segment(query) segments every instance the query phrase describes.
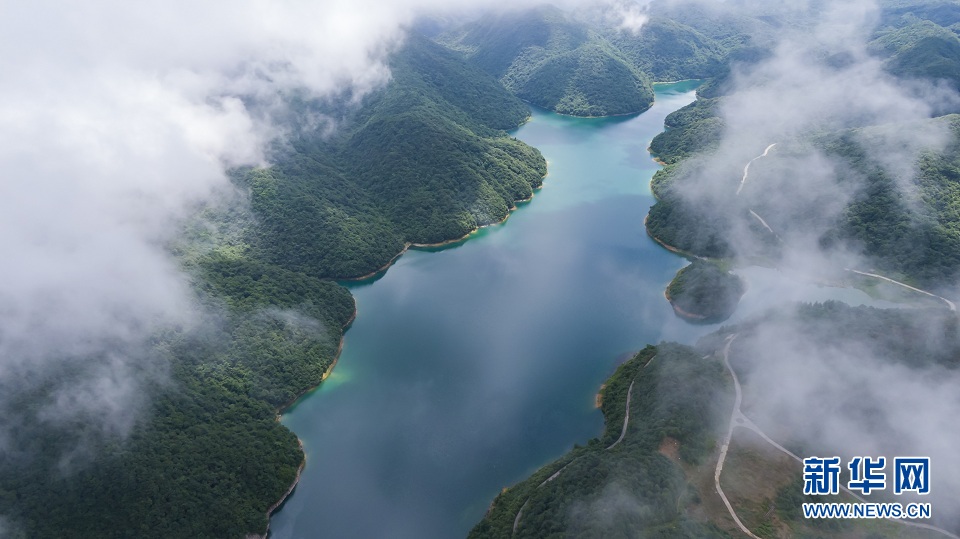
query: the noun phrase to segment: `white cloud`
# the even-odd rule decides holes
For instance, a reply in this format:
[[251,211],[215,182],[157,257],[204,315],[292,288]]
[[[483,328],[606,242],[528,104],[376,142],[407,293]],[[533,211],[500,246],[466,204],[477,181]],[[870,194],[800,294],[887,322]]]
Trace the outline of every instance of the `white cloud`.
[[[317,98],[349,89],[356,98],[390,80],[385,57],[402,42],[405,27],[425,13],[462,14],[497,5],[488,0],[452,4],[438,0],[381,1],[359,0],[153,1],[135,3],[101,0],[70,4],[43,0],[25,3],[4,2],[0,22],[0,164],[0,254],[0,374],[11,389],[27,378],[37,383],[54,367],[99,356],[104,368],[93,365],[74,395],[57,392],[51,411],[82,398],[85,407],[99,408],[102,431],[120,435],[130,427],[129,409],[114,404],[115,396],[133,395],[145,372],[128,366],[144,360],[138,353],[107,355],[117,345],[136,346],[159,326],[190,323],[197,317],[186,280],[164,247],[189,209],[229,186],[224,170],[232,165],[264,163],[264,147],[283,131],[269,121],[270,107],[279,105],[283,94],[295,90]],[[247,110],[248,96],[269,113]],[[86,390],[82,388],[124,388],[117,391]],[[130,380],[117,380],[117,373],[130,373]]]

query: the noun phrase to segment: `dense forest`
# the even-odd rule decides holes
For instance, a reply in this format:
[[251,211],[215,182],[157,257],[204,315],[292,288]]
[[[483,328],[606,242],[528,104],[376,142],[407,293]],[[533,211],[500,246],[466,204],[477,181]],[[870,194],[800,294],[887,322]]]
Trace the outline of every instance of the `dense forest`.
[[[81,422],[49,429],[37,404],[80,373],[66,368],[29,393],[6,396],[26,417],[5,441],[0,473],[0,533],[20,537],[234,537],[266,533],[268,510],[288,491],[305,459],[295,435],[277,421],[277,412],[322,380],[337,358],[342,335],[356,312],[350,292],[334,280],[362,278],[384,270],[407,246],[451,241],[505,218],[517,202],[530,198],[548,172],[541,153],[507,134],[530,116],[527,103],[577,117],[640,113],[653,103],[652,81],[708,77],[695,103],[667,117],[667,131],[651,143],[651,151],[666,165],[652,184],[659,201],[649,214],[648,231],[662,241],[700,255],[723,258],[737,252],[725,236],[732,219],[750,221],[746,205],[728,216],[680,196],[686,179],[703,168],[702,154],[715,150],[725,128],[721,110],[734,76],[730,62],[760,62],[779,29],[797,22],[766,13],[760,1],[752,18],[702,4],[653,3],[644,30],[638,33],[548,7],[491,17],[439,33],[436,41],[411,33],[389,59],[391,81],[358,101],[285,95],[287,137],[270,150],[270,166],[237,168],[230,172],[234,188],[221,202],[198,208],[169,249],[190,281],[202,322],[196,328],[161,327],[143,348],[116,347],[115,352],[146,358],[144,364],[164,372],[144,393],[150,407],[125,439],[100,436]],[[632,536],[727,537],[723,531],[694,514],[701,501],[684,470],[702,464],[714,449],[719,424],[715,411],[729,409],[730,389],[721,364],[686,346],[666,344],[645,349],[620,367],[602,392],[606,432],[498,496],[488,516],[471,532],[473,537]],[[868,179],[867,187],[822,237],[824,248],[855,243],[882,265],[924,282],[960,275],[960,117],[935,119],[954,135],[949,146],[922,154],[915,183],[921,213],[894,196],[894,179],[872,166],[854,142],[871,130],[818,133],[793,144],[813,144]],[[904,3],[888,0],[869,51],[894,75],[960,86],[959,8],[951,2]],[[830,324],[840,306],[808,307],[809,324],[873,334],[899,323],[899,354],[915,354],[931,326],[956,336],[950,324],[918,327],[889,314],[855,312],[840,324]],[[651,511],[618,513],[610,520],[589,509],[610,496],[646,500]],[[752,223],[765,257],[775,256],[779,244]],[[778,171],[774,159],[756,168],[758,176]],[[740,169],[714,172],[734,183]],[[673,292],[689,288],[685,271]],[[631,420],[619,439],[628,401]]]
[[[606,424],[603,434],[534,473],[529,479],[508,488],[496,498],[485,518],[471,531],[471,538],[548,537],[665,537],[722,538],[729,535],[694,515],[701,502],[696,487],[690,484],[683,468],[701,463],[714,451],[725,413],[732,401],[732,389],[721,363],[689,347],[668,343],[646,348],[619,367],[602,389],[602,409]],[[629,401],[629,421],[622,439],[623,423]]]
[[678,316],[692,322],[701,323],[716,323],[729,318],[733,313],[740,299],[746,290],[746,285],[741,278],[723,269],[712,262],[697,259],[679,271],[666,289],[666,296],[673,306]]
[[[776,152],[751,164],[751,184],[741,195],[737,186],[749,157],[741,163],[724,163],[714,157],[725,132],[724,105],[731,99],[724,72],[700,88],[697,102],[671,114],[666,121],[667,130],[652,141],[650,149],[667,166],[656,174],[651,186],[658,199],[647,220],[648,232],[662,242],[689,253],[716,258],[741,256],[776,261],[792,235],[815,235],[821,251],[852,250],[864,256],[876,268],[931,287],[956,278],[960,272],[957,240],[960,222],[952,208],[958,201],[953,192],[960,178],[960,129],[957,116],[948,114],[919,123],[899,123],[816,130],[778,142]],[[957,6],[940,3],[902,5],[889,1],[868,47],[887,72],[904,80],[920,78],[942,85],[956,85],[956,70],[960,68],[956,28]],[[894,132],[942,132],[948,143],[920,149],[910,171],[898,171],[880,162],[869,148],[883,144]],[[829,160],[838,178],[836,192],[817,199],[804,186],[808,171],[796,164],[813,150]],[[766,57],[741,49],[740,64],[751,65]],[[934,103],[933,114],[953,112],[948,100]],[[709,177],[713,187],[707,195],[693,195],[692,190],[703,191],[703,179]],[[840,211],[833,207],[841,191],[849,200]],[[763,186],[764,192],[754,191],[751,185]]]
[[[749,159],[765,151],[761,145],[742,162],[719,165],[708,157],[719,148],[727,127],[724,117],[736,74],[770,57],[763,45],[785,20],[717,16],[706,7],[653,5],[647,28],[666,40],[685,25],[685,59],[700,58],[699,66],[681,72],[708,79],[699,87],[697,101],[667,116],[665,132],[654,138],[649,150],[664,166],[650,184],[657,201],[646,219],[647,232],[665,244],[695,257],[726,258],[740,257],[775,264],[792,229],[813,228],[820,250],[854,249],[881,269],[925,285],[954,282],[960,269],[955,188],[960,182],[960,131],[954,102],[944,101],[932,105],[933,117],[917,122],[815,130],[778,143],[775,151],[752,164],[750,180],[799,204],[792,207],[772,204],[748,188],[740,200],[737,188]],[[630,422],[623,442],[616,444],[631,383],[633,400],[654,375],[654,367],[669,354],[687,350],[665,345],[645,349],[607,380],[603,392],[604,434],[538,470],[530,478],[503,490],[470,537],[724,537],[736,531],[712,486],[715,446],[685,456],[686,442],[666,443],[693,431],[711,432],[703,422],[666,433],[653,428],[663,408],[653,407],[634,413],[643,404],[630,400]],[[705,337],[697,347],[716,353],[730,335],[737,334],[731,361],[742,378],[750,376],[749,364],[771,363],[770,357],[789,357],[798,362],[821,357],[869,357],[881,364],[934,372],[956,371],[960,351],[960,335],[955,314],[942,310],[884,310],[829,302],[777,310]],[[887,524],[864,527],[848,522],[810,522],[800,516],[800,503],[818,499],[802,495],[799,467],[757,449],[744,433],[736,435],[727,464],[741,479],[725,479],[734,506],[751,530],[763,537],[901,537],[923,532]],[[881,2],[880,21],[868,44],[868,53],[907,88],[914,78],[956,89],[960,6],[951,2],[890,1]],[[667,295],[675,299],[687,291],[692,312],[705,302],[723,312],[743,294],[742,283],[712,260],[695,259],[670,285]],[[837,220],[816,208],[831,201],[790,195],[805,187],[805,172],[795,158],[812,149],[831,160],[853,188]],[[865,149],[891,137],[892,132],[938,132],[946,143],[921,149],[908,177],[896,177]],[[707,359],[698,368],[714,373],[683,384],[683,390],[710,394],[699,411],[703,418],[715,417],[705,410],[730,409],[727,376]],[[657,68],[657,55],[644,50],[640,40],[625,46],[614,38],[610,40],[628,57],[637,49],[636,64],[657,80],[683,77],[668,67],[686,65],[668,56]],[[683,9],[690,18],[683,21],[658,22],[656,13]],[[813,453],[830,450],[793,438],[789,443]],[[705,177],[728,189],[702,189]],[[883,426],[875,411],[855,409]],[[642,390],[672,402],[647,384]],[[725,284],[737,294],[715,295]],[[902,197],[905,179],[913,196]],[[696,363],[698,354],[691,351],[688,360]]]
[[572,18],[554,6],[542,6],[527,11],[487,16],[481,20],[441,36],[441,42],[463,53],[469,61],[499,79],[506,88],[522,99],[534,105],[564,114],[579,116],[603,116],[643,112],[653,103],[653,90],[647,75],[641,71],[607,40],[584,22]]
[[[824,409],[836,410],[835,423],[858,430],[858,440],[871,439],[876,452],[892,454],[904,450],[903,441],[916,425],[896,425],[880,418],[889,417],[889,394],[915,376],[951,380],[960,365],[960,327],[955,313],[940,309],[881,309],[831,302],[798,305],[772,311],[765,316],[727,328],[708,339],[718,344],[725,334],[738,334],[730,349],[730,362],[743,385],[744,403],[752,403],[748,417],[774,439],[798,454],[848,454],[851,449],[842,428],[830,434],[788,416],[797,412],[814,417]],[[736,436],[741,442],[723,473],[745,474],[764,479],[764,495],[758,490],[738,489],[732,475],[728,494],[739,515],[762,537],[799,537],[811,535],[825,537],[939,537],[944,536],[898,525],[871,526],[855,520],[819,521],[802,518],[800,503],[812,501],[833,501],[803,496],[800,462],[786,465],[773,451],[762,451],[748,442],[751,433],[741,430]],[[830,372],[845,380],[844,391],[834,393],[794,378],[806,368],[811,372]],[[955,530],[959,522],[950,502],[939,502],[949,507],[927,523]],[[822,406],[811,404],[800,410],[784,410],[782,403],[798,402],[796,396],[813,392],[823,401]],[[955,499],[957,483],[944,479],[930,502]],[[926,429],[927,439],[910,441],[913,451],[932,451],[937,434]],[[922,404],[933,400],[939,384],[925,383],[928,394],[921,399]],[[771,374],[793,379],[791,383],[768,385]],[[871,375],[885,370],[896,375],[882,383]],[[899,402],[899,411],[916,410],[914,403]],[[932,457],[945,462],[952,459],[952,450]],[[849,389],[853,387],[870,387],[865,391]]]
[[[739,536],[712,486],[721,431],[726,427],[733,400],[731,382],[720,356],[729,335],[736,335],[730,359],[745,386],[746,400],[750,400],[750,363],[769,362],[769,355],[794,354],[797,340],[809,343],[802,353],[834,355],[845,352],[912,369],[935,368],[957,369],[960,355],[960,326],[955,316],[942,310],[914,311],[853,307],[837,302],[794,305],[709,334],[694,348],[672,344],[647,347],[625,363],[607,380],[601,393],[605,427],[603,434],[538,470],[524,481],[503,490],[469,537],[728,537]],[[723,472],[725,489],[741,519],[760,537],[904,537],[913,531],[894,524],[865,525],[855,522],[812,521],[801,516],[800,505],[809,501],[833,501],[803,494],[799,463],[787,464],[748,442],[750,431],[738,430]],[[619,444],[626,408],[629,391],[629,423]],[[803,449],[810,452],[833,450],[811,445]],[[747,481],[726,478],[746,473]],[[767,481],[762,487],[749,481]]]
[[591,14],[570,14],[550,5],[486,17],[440,35],[439,41],[460,52],[472,63],[499,79],[506,88],[525,101],[542,108],[573,116],[604,116],[643,112],[654,102],[651,82],[716,77],[726,72],[728,59],[769,42],[777,24],[786,22],[737,15],[731,10],[703,5],[658,3],[651,6],[642,31],[611,26],[609,21]]
[[[304,459],[295,435],[277,421],[278,410],[321,381],[337,355],[341,335],[354,316],[354,303],[347,289],[329,279],[358,277],[381,269],[409,243],[437,242],[457,238],[480,226],[503,219],[517,201],[529,198],[547,171],[540,153],[505,134],[529,116],[527,107],[492,78],[433,42],[413,36],[392,59],[392,81],[356,107],[291,99],[291,109],[304,118],[317,111],[339,119],[337,131],[325,136],[323,127],[299,126],[287,144],[276,149],[272,167],[233,171],[237,189],[228,202],[200,209],[172,249],[192,280],[206,323],[194,330],[171,328],[156,333],[148,350],[117,350],[156,358],[157,364],[169,364],[168,383],[152,388],[150,413],[123,442],[97,438],[79,426],[49,430],[42,421],[22,424],[0,467],[0,512],[22,537],[240,537],[265,531],[267,510],[287,491]],[[37,402],[36,395],[18,395],[24,403]],[[83,452],[99,454],[94,461]]]

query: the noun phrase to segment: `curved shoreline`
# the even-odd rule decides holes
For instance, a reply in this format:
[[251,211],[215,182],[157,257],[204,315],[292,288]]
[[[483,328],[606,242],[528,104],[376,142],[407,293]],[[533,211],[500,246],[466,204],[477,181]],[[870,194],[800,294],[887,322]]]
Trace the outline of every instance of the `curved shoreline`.
[[529,202],[533,199],[537,191],[541,190],[543,186],[541,182],[541,185],[532,189],[532,194],[528,197],[523,199],[515,200],[502,219],[475,227],[462,236],[434,243],[427,243],[405,242],[402,249],[385,264],[379,268],[367,274],[357,277],[337,278],[336,281],[345,282],[357,282],[362,281],[376,277],[384,273],[404,254],[412,248],[433,248],[442,247],[466,241],[473,235],[482,229],[493,226],[502,224],[506,222],[515,210],[519,208],[518,204]]
[[303,446],[302,440],[298,436],[298,446],[303,456],[297,470],[294,480],[288,489],[281,498],[270,507],[267,512],[267,525],[263,534],[247,534],[245,539],[268,539],[270,531],[270,516],[278,509],[282,506],[293,492],[299,483],[301,476],[306,464],[306,455]]
[[[339,281],[361,281],[375,277],[385,272],[405,253],[411,248],[419,248],[441,247],[465,241],[478,231],[484,228],[505,223],[515,210],[519,209],[519,204],[531,201],[535,195],[543,186],[542,180],[540,185],[533,189],[529,197],[523,199],[515,200],[503,219],[479,226],[459,238],[455,238],[432,244],[426,244],[406,242],[403,247],[387,264],[375,271],[361,277],[343,279]],[[303,398],[319,388],[322,383],[331,375],[340,358],[345,342],[345,334],[357,317],[358,311],[355,297],[351,294],[354,306],[352,315],[342,327],[338,348],[331,362],[322,375],[319,383],[308,388],[277,409],[275,421],[280,422],[283,414],[295,405]],[[280,509],[293,492],[299,483],[302,472],[306,464],[306,456],[302,440],[297,436],[298,445],[301,452],[302,458],[293,482],[283,496],[269,508],[266,514],[267,520],[267,526],[263,534],[248,534],[246,539],[269,539],[270,520],[273,513]],[[544,174],[543,179],[548,176]]]
[[643,225],[644,223],[644,228],[648,236],[662,247],[669,251],[682,256],[688,259],[697,259],[706,261],[717,260],[707,257],[700,256],[688,251],[683,250],[669,244],[652,234],[647,226],[647,222],[649,217],[649,212],[644,218]]
[[[525,100],[521,100],[529,106],[534,107],[543,111],[560,116],[571,118],[592,119],[614,118],[637,115],[645,113],[653,107],[655,103],[655,99],[651,101],[649,106],[642,110],[634,112],[630,112],[595,116],[584,116],[562,113]],[[663,84],[669,84],[671,83],[661,83]],[[662,84],[660,83],[653,83],[656,84]]]
[[[287,410],[303,397],[315,390],[329,377],[339,360],[345,341],[343,334],[347,331],[357,317],[356,299],[351,295],[354,303],[353,313],[341,329],[341,337],[339,341],[338,348],[331,362],[324,371],[319,382],[304,391],[277,409],[275,420],[280,423],[283,411]],[[246,539],[269,539],[270,519],[273,513],[277,511],[283,505],[293,492],[299,483],[301,476],[306,464],[306,455],[302,440],[297,436],[298,447],[301,453],[302,457],[293,481],[285,493],[272,505],[268,509],[266,513],[267,525],[263,534],[247,534]]]
[[676,315],[688,321],[701,322],[708,319],[708,315],[699,314],[686,311],[677,305],[670,296],[668,290],[664,289],[664,298],[670,303]]

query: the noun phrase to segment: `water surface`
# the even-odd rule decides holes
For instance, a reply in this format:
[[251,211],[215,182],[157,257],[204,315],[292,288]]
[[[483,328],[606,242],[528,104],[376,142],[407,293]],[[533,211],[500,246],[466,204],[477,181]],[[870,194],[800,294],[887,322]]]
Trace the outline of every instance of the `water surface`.
[[[277,538],[447,538],[464,536],[481,518],[499,489],[526,478],[535,469],[601,433],[603,417],[594,406],[595,393],[626,353],[663,340],[691,342],[717,326],[691,326],[676,318],[663,296],[664,287],[687,261],[657,246],[644,232],[643,219],[653,202],[648,183],[657,168],[645,148],[662,129],[665,115],[694,100],[694,83],[659,84],[655,106],[640,116],[583,120],[539,111],[514,136],[540,149],[550,164],[544,188],[505,223],[479,231],[467,241],[451,247],[409,251],[381,278],[350,286],[358,304],[358,317],[347,333],[341,358],[330,379],[283,415],[283,422],[303,440],[308,462],[295,493],[271,521],[271,536]],[[756,313],[781,300],[842,298],[851,303],[874,303],[860,291],[792,285],[790,297],[777,296],[779,273],[754,267],[745,272],[751,286],[735,319]]]

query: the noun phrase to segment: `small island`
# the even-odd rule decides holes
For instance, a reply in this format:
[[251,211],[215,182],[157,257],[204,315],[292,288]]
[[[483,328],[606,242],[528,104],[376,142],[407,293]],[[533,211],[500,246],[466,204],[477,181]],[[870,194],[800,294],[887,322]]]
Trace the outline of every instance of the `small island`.
[[677,315],[687,321],[697,323],[714,323],[723,321],[731,316],[747,288],[741,278],[723,269],[713,262],[696,259],[693,263],[681,269],[667,287],[665,295]]

